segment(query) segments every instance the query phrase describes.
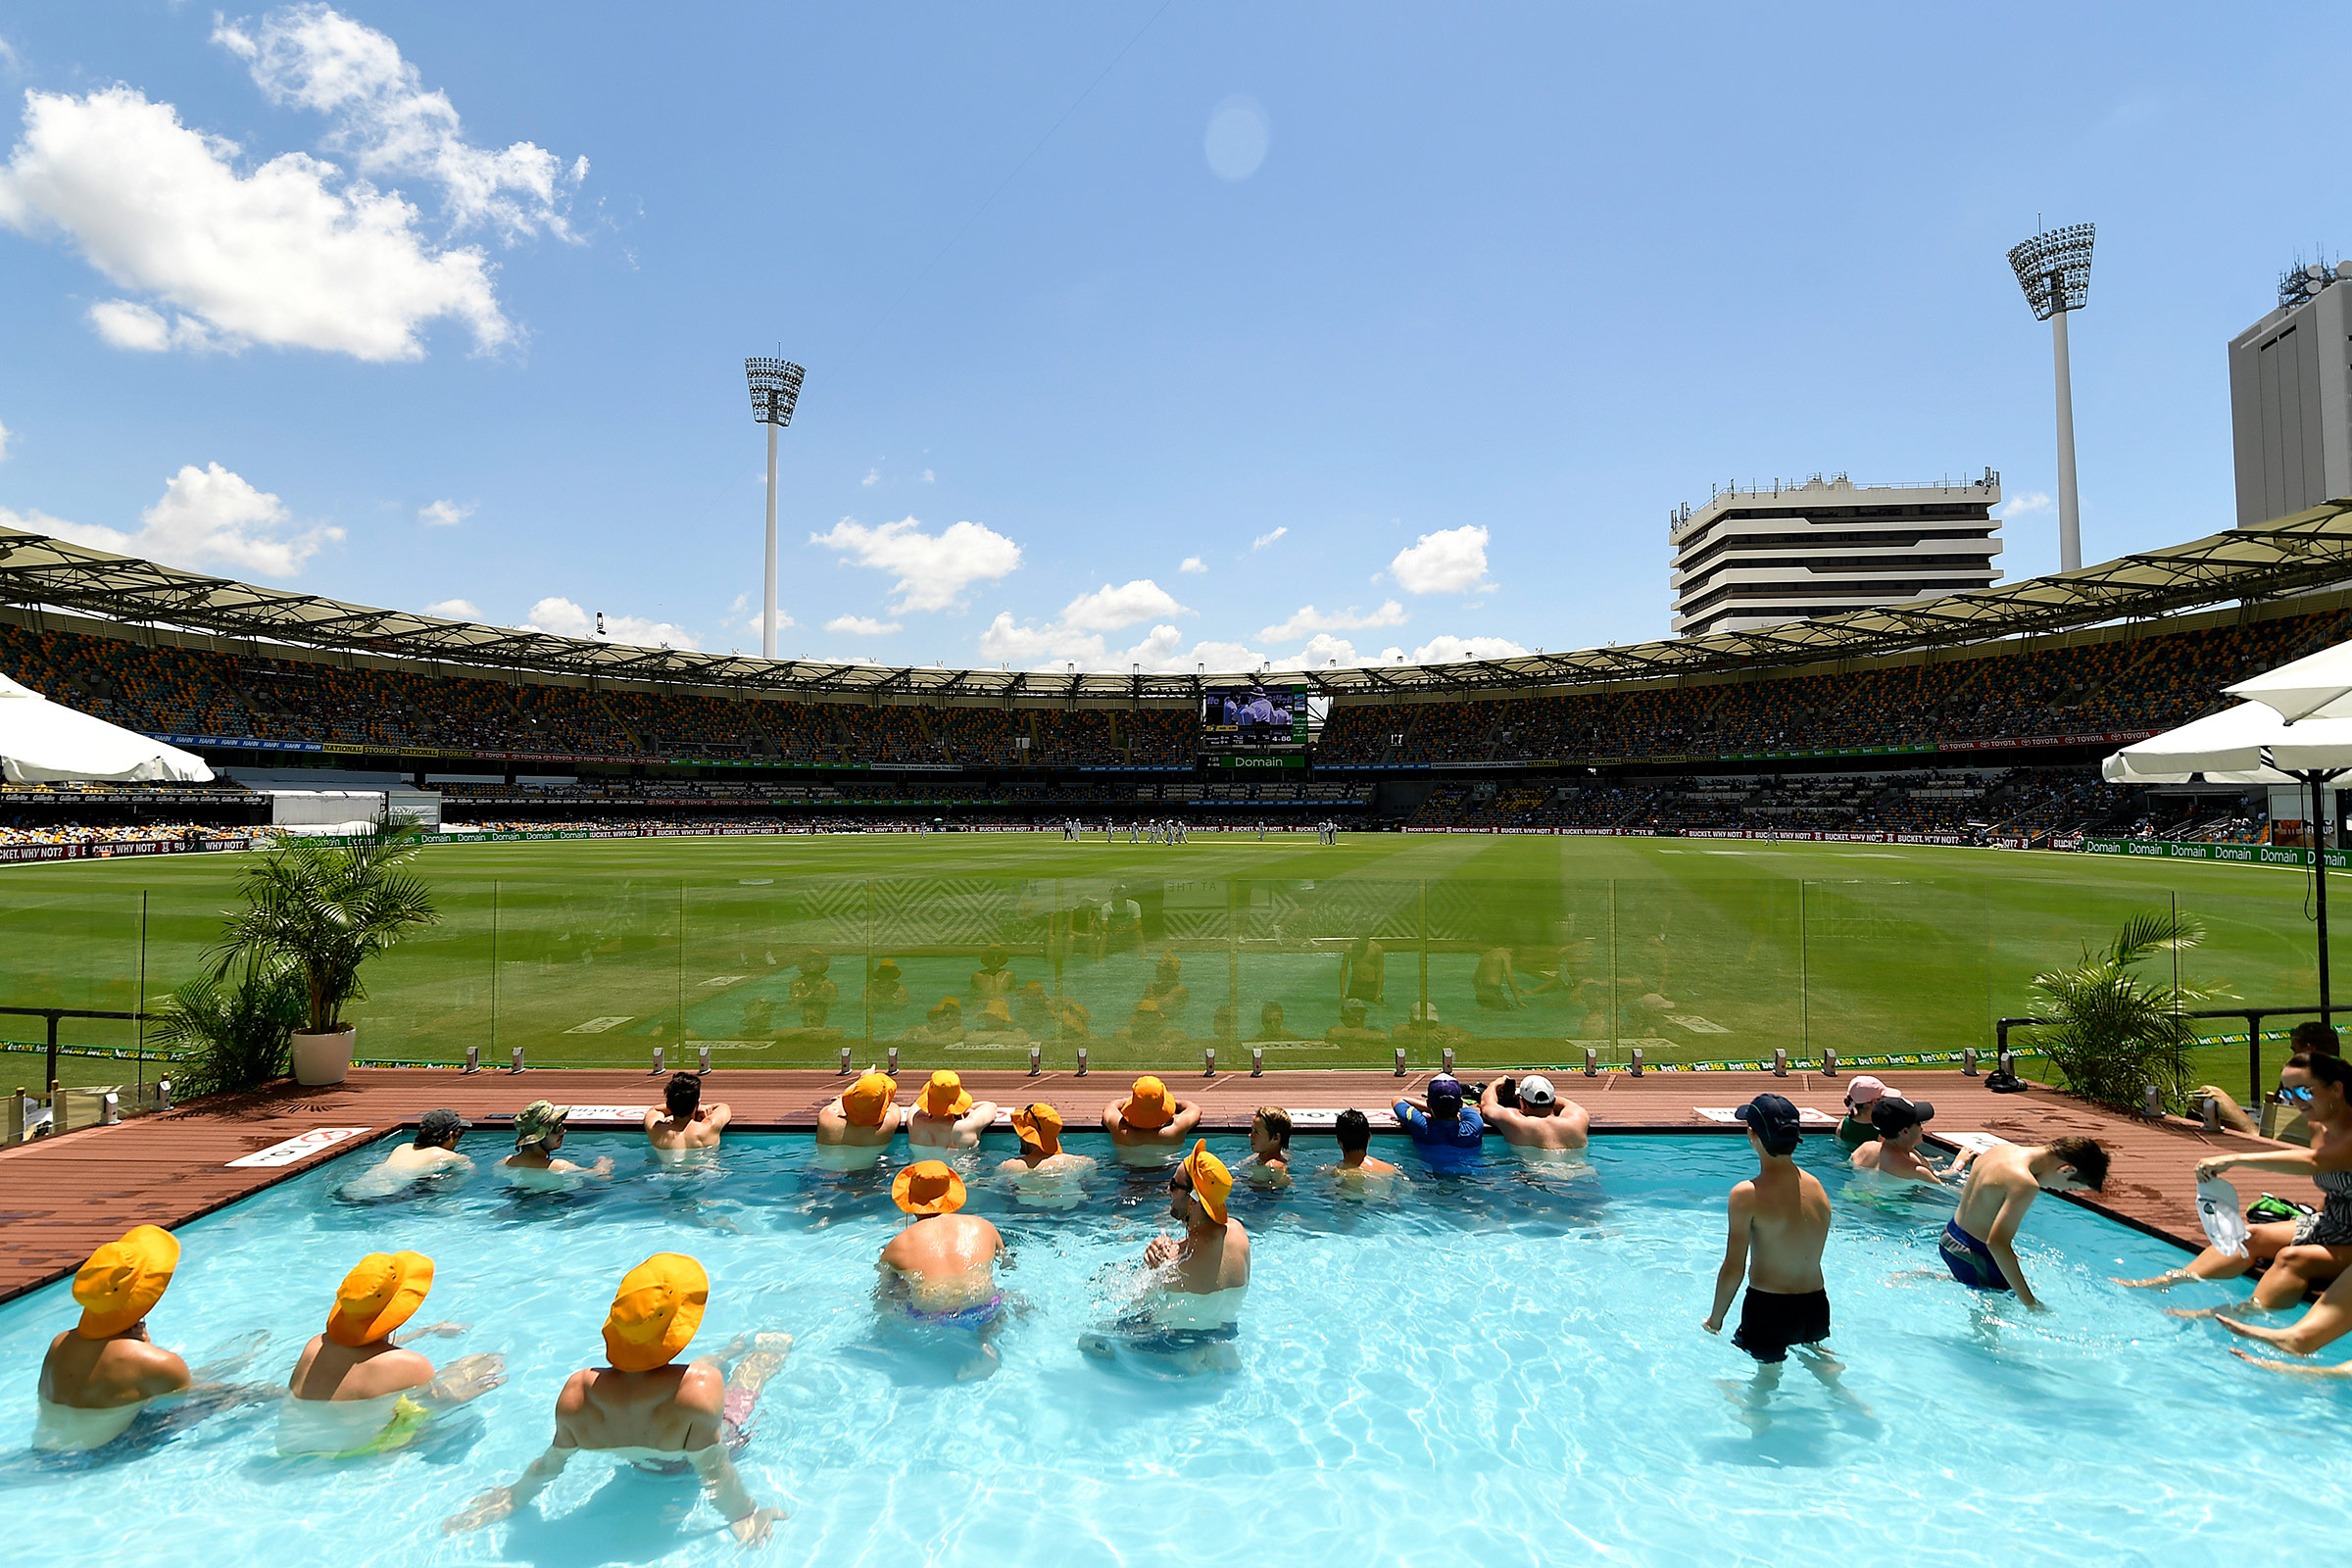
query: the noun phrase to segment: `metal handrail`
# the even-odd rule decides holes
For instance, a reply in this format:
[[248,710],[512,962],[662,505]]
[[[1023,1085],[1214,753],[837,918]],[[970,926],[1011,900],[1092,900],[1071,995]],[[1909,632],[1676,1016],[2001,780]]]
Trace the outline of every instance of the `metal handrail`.
[[[2213,1018],[2244,1018],[2248,1026],[2249,1094],[2260,1103],[2262,1019],[2273,1017],[2320,1014],[2324,1021],[2328,1014],[2352,1011],[2352,1004],[2332,1004],[2324,1006],[2220,1008],[2185,1011],[2177,1015],[2192,1019]],[[2048,1027],[2057,1021],[2029,1017],[2005,1017],[1996,1020],[1996,1051],[2009,1052],[2009,1037],[2012,1027]]]
[[69,1018],[145,1022],[157,1015],[148,1012],[9,1006],[0,1006],[0,1015],[39,1016],[47,1019],[46,1063],[46,1093],[53,1098],[58,1093],[59,1048],[59,1024],[62,1019]]

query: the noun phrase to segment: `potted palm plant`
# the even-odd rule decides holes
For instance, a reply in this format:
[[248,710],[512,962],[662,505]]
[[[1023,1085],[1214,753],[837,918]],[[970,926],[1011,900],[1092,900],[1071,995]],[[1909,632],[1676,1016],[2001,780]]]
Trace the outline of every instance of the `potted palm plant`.
[[2109,945],[2095,954],[2085,949],[2081,965],[2037,975],[2033,983],[2039,997],[2034,1009],[2046,1021],[2031,1029],[2030,1040],[2058,1070],[2067,1089],[2110,1109],[2138,1110],[2145,1087],[2155,1085],[2169,1108],[2185,1108],[2191,1082],[2189,1053],[2197,1044],[2193,1020],[2184,1014],[2229,994],[2224,988],[2180,983],[2176,974],[2153,979],[2140,971],[2140,964],[2198,947],[2206,932],[2197,918],[2156,908],[2130,915]]
[[240,959],[250,964],[284,964],[301,977],[304,1026],[291,1034],[292,1066],[297,1083],[317,1087],[341,1082],[349,1070],[355,1030],[343,1019],[346,1005],[366,996],[361,973],[366,960],[439,918],[425,880],[407,869],[422,838],[415,819],[385,813],[365,837],[349,840],[289,837],[252,862],[239,877],[246,907],[231,914],[219,954],[217,978]]

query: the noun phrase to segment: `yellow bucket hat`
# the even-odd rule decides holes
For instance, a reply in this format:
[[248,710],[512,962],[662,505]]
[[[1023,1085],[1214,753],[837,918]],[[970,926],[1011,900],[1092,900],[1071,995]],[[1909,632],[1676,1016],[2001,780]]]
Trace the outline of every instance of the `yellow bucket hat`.
[[608,1357],[614,1368],[628,1372],[650,1371],[671,1362],[695,1336],[707,1305],[709,1290],[708,1274],[697,1260],[679,1253],[658,1253],[624,1275],[602,1331]]
[[970,1110],[975,1102],[961,1086],[959,1075],[954,1071],[940,1070],[932,1074],[919,1098],[919,1105],[923,1112],[934,1117],[957,1117]]
[[1138,1129],[1152,1130],[1167,1126],[1174,1119],[1165,1083],[1156,1076],[1148,1075],[1137,1078],[1122,1111],[1123,1120]]
[[904,1211],[911,1215],[929,1216],[954,1212],[963,1206],[966,1197],[965,1185],[952,1168],[939,1160],[924,1160],[902,1170],[894,1180],[892,1191],[894,1202]]
[[869,1127],[878,1127],[895,1097],[895,1084],[887,1075],[869,1071],[858,1078],[842,1096],[845,1116],[853,1124]]
[[434,1275],[434,1262],[420,1253],[406,1250],[395,1253],[371,1253],[362,1259],[342,1280],[324,1331],[330,1341],[346,1347],[361,1347],[389,1335],[412,1317],[430,1290]]
[[1058,1152],[1063,1121],[1054,1106],[1037,1102],[1011,1113],[1010,1122],[1021,1144],[1049,1154]]
[[1220,1224],[1227,1222],[1227,1201],[1234,1184],[1230,1171],[1218,1157],[1206,1150],[1205,1142],[1201,1139],[1180,1164],[1192,1181],[1194,1194],[1212,1220]]
[[96,1250],[75,1275],[71,1296],[84,1310],[74,1332],[83,1339],[106,1340],[141,1321],[166,1292],[178,1262],[180,1247],[173,1235],[154,1225],[141,1225]]

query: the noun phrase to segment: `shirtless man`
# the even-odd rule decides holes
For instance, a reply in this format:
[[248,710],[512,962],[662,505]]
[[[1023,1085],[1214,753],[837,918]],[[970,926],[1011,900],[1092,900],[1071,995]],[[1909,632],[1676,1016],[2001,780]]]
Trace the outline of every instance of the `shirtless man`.
[[1114,1333],[1092,1332],[1079,1337],[1079,1349],[1091,1356],[1107,1359],[1122,1351],[1150,1356],[1187,1371],[1239,1367],[1233,1345],[1250,1279],[1250,1240],[1244,1227],[1226,1211],[1234,1181],[1228,1168],[1199,1140],[1170,1176],[1170,1209],[1184,1229],[1179,1237],[1157,1236],[1146,1249],[1145,1263],[1155,1276],[1138,1310],[1116,1324]]
[[900,1129],[903,1109],[895,1104],[895,1082],[885,1074],[869,1069],[846,1090],[818,1110],[815,1156],[820,1167],[838,1171],[865,1170],[874,1167]]
[[402,1335],[396,1333],[420,1306],[433,1282],[433,1263],[420,1253],[406,1251],[367,1255],[341,1282],[325,1331],[309,1341],[289,1381],[288,1397],[280,1404],[276,1448],[281,1455],[342,1458],[388,1453],[415,1442],[437,1410],[454,1407],[503,1385],[504,1357],[491,1353],[464,1356],[439,1374],[424,1355],[399,1347],[424,1336],[461,1334],[466,1325],[442,1322]]
[[1937,1245],[1953,1278],[1973,1289],[1995,1292],[2013,1291],[2031,1310],[2045,1309],[2027,1284],[2013,1249],[2013,1241],[2028,1210],[2041,1192],[2100,1191],[2110,1163],[2106,1150],[2088,1138],[2069,1135],[2042,1146],[1995,1145],[1970,1162],[1955,1217],[1948,1222]]
[[609,1365],[573,1372],[558,1397],[554,1440],[515,1484],[483,1494],[442,1526],[445,1534],[465,1533],[508,1516],[554,1481],[577,1452],[603,1453],[656,1475],[694,1472],[741,1544],[763,1545],[782,1510],[757,1505],[729,1458],[750,1437],[749,1420],[760,1389],[791,1348],[789,1336],[760,1334],[756,1349],[725,1376],[716,1360],[699,1359],[683,1367],[672,1364],[700,1326],[710,1292],[707,1274],[695,1258],[662,1252],[624,1275],[603,1330]]
[[517,1187],[540,1191],[565,1191],[590,1178],[609,1179],[614,1166],[611,1156],[600,1156],[593,1165],[584,1167],[557,1156],[565,1137],[565,1120],[570,1109],[542,1100],[532,1102],[514,1117],[515,1151],[497,1165]]
[[1933,1118],[1936,1109],[1931,1102],[1913,1102],[1889,1093],[1875,1100],[1871,1105],[1871,1122],[1877,1138],[1860,1146],[1848,1160],[1853,1170],[1872,1172],[1897,1180],[1943,1185],[1941,1176],[1919,1152],[1926,1123]]
[[39,1371],[33,1449],[57,1452],[80,1452],[99,1448],[121,1436],[153,1400],[188,1393],[193,1379],[181,1356],[149,1343],[144,1320],[170,1285],[180,1251],[176,1239],[157,1226],[141,1225],[96,1250],[75,1276],[71,1295],[83,1311],[75,1327],[52,1340]]
[[701,1102],[702,1081],[698,1074],[677,1072],[664,1087],[664,1110],[647,1109],[643,1125],[648,1140],[658,1158],[668,1164],[681,1161],[693,1151],[717,1149],[722,1131],[731,1119],[731,1107],[723,1102],[705,1105]]
[[1202,1115],[1199,1105],[1173,1098],[1160,1078],[1147,1074],[1134,1080],[1129,1096],[1104,1106],[1101,1123],[1110,1138],[1121,1164],[1138,1169],[1160,1169],[1176,1158],[1184,1139],[1190,1136]]
[[1800,1140],[1801,1112],[1784,1097],[1765,1093],[1738,1109],[1759,1162],[1758,1174],[1731,1190],[1726,1252],[1717,1277],[1713,1306],[1702,1327],[1718,1335],[1744,1274],[1749,1284],[1733,1343],[1766,1367],[1785,1362],[1791,1347],[1816,1347],[1831,1334],[1830,1304],[1820,1264],[1832,1223],[1831,1203],[1818,1180],[1797,1168],[1792,1158]]
[[1371,1132],[1369,1120],[1364,1112],[1350,1108],[1341,1112],[1335,1121],[1335,1137],[1342,1154],[1340,1163],[1326,1170],[1343,1188],[1366,1192],[1383,1192],[1408,1179],[1396,1164],[1368,1155]]
[[1063,1123],[1055,1107],[1037,1102],[1014,1111],[1009,1119],[1020,1144],[1020,1153],[1002,1162],[997,1169],[1009,1180],[1020,1200],[1033,1207],[1072,1208],[1083,1200],[1082,1181],[1097,1168],[1095,1159],[1063,1151],[1059,1141]]
[[906,1124],[909,1148],[960,1152],[978,1148],[983,1133],[992,1125],[998,1108],[993,1102],[976,1101],[962,1088],[958,1074],[944,1070],[933,1073],[919,1096]]
[[1556,1163],[1574,1160],[1589,1145],[1590,1115],[1579,1103],[1561,1099],[1549,1079],[1540,1074],[1519,1078],[1515,1086],[1516,1108],[1502,1103],[1500,1083],[1490,1082],[1481,1092],[1479,1112],[1522,1160],[1532,1163]]
[[1251,1156],[1242,1167],[1244,1176],[1254,1189],[1285,1189],[1293,1185],[1290,1163],[1290,1148],[1294,1129],[1290,1114],[1280,1106],[1260,1106],[1253,1114],[1250,1132]]
[[346,1184],[342,1190],[346,1198],[388,1198],[415,1183],[430,1178],[469,1175],[474,1168],[471,1159],[456,1151],[459,1138],[471,1124],[449,1109],[436,1109],[426,1112],[411,1145],[398,1147],[376,1166]]
[[877,1305],[886,1316],[903,1317],[920,1325],[968,1333],[973,1337],[973,1353],[956,1372],[959,1381],[988,1377],[997,1371],[1001,1361],[990,1340],[1003,1323],[1004,1299],[994,1279],[994,1263],[1005,1250],[1000,1232],[985,1218],[957,1213],[967,1199],[963,1182],[947,1164],[926,1159],[900,1171],[892,1187],[893,1201],[914,1221],[883,1248],[877,1264],[881,1277]]

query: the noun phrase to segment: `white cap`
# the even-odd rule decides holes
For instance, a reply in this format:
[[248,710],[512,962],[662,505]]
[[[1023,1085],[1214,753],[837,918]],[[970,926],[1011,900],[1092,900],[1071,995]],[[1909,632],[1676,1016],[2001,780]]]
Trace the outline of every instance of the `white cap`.
[[1517,1097],[1521,1103],[1542,1106],[1548,1106],[1555,1102],[1557,1097],[1554,1087],[1546,1077],[1540,1075],[1529,1075],[1519,1080],[1517,1087]]

